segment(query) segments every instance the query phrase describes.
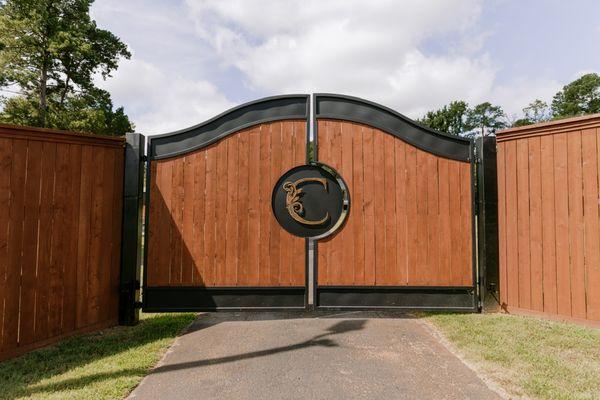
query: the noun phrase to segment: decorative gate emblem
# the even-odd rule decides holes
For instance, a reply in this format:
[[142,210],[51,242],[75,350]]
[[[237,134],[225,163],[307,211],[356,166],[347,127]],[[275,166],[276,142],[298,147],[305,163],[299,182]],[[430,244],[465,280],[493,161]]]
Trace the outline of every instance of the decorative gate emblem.
[[348,192],[344,182],[335,170],[323,164],[312,163],[308,165],[298,166],[286,172],[278,181],[273,189],[272,200],[272,207],[275,218],[284,229],[294,235],[302,237],[322,238],[335,232],[342,224],[349,210],[349,203]]
[[327,180],[324,178],[302,178],[294,182],[287,181],[283,185],[283,189],[287,192],[286,199],[286,207],[288,212],[293,219],[305,225],[320,225],[327,221],[329,217],[328,211],[323,218],[317,221],[307,220],[301,217],[304,213],[304,208],[300,200],[300,195],[303,194],[302,189],[298,189],[298,185],[307,182],[320,182],[327,192]]

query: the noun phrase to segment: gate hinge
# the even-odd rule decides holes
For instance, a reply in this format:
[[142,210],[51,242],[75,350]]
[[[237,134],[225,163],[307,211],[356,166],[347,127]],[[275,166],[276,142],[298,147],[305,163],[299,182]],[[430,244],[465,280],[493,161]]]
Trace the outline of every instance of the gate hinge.
[[134,308],[137,309],[141,309],[143,305],[143,303],[139,301],[136,301],[134,304]]

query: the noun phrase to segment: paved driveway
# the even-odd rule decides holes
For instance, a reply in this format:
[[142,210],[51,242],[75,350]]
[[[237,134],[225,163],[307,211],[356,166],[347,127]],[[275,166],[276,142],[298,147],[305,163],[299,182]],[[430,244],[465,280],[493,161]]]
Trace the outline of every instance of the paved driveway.
[[187,332],[177,340],[159,365],[129,397],[135,399],[345,399],[499,399],[499,395],[492,391],[464,364],[441,344],[422,321],[399,314],[375,312],[354,312],[307,315],[296,313],[262,313],[229,313],[201,314]]

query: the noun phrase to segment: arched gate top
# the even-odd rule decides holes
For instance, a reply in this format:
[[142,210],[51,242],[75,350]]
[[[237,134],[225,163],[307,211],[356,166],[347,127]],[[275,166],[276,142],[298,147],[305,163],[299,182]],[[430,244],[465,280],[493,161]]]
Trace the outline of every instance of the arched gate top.
[[[310,95],[304,94],[269,97],[243,104],[200,124],[174,132],[149,137],[149,146],[148,155],[149,159],[160,159],[178,156],[203,148],[237,131],[257,124],[289,119],[308,119]],[[314,94],[314,119],[331,119],[346,120],[372,126],[393,135],[418,148],[442,157],[466,162],[470,161],[472,140],[438,132],[422,125],[387,107],[355,97],[335,94]]]
[[299,94],[301,95],[284,95],[265,98],[240,105],[225,112],[209,120],[194,126],[174,132],[149,137],[149,146],[148,155],[150,159],[159,159],[177,156],[205,147],[232,133],[257,124],[288,119],[308,119],[309,105],[309,95]]
[[439,132],[424,126],[389,108],[373,102],[350,96],[323,93],[314,95],[314,119],[331,119],[346,120],[372,126],[393,135],[414,146],[430,153],[447,158],[466,162],[470,161],[470,157],[472,140]]

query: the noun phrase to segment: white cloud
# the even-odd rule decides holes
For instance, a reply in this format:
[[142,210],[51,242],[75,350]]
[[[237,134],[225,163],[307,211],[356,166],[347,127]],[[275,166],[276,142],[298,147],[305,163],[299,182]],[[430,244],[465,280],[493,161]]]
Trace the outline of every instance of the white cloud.
[[191,126],[212,117],[233,106],[217,88],[209,82],[201,80],[193,80],[162,70],[157,66],[134,57],[132,60],[122,62],[120,67],[112,79],[97,83],[111,93],[116,105],[123,104],[128,105],[126,111],[135,117],[136,131],[145,134],[152,134],[163,133]]

